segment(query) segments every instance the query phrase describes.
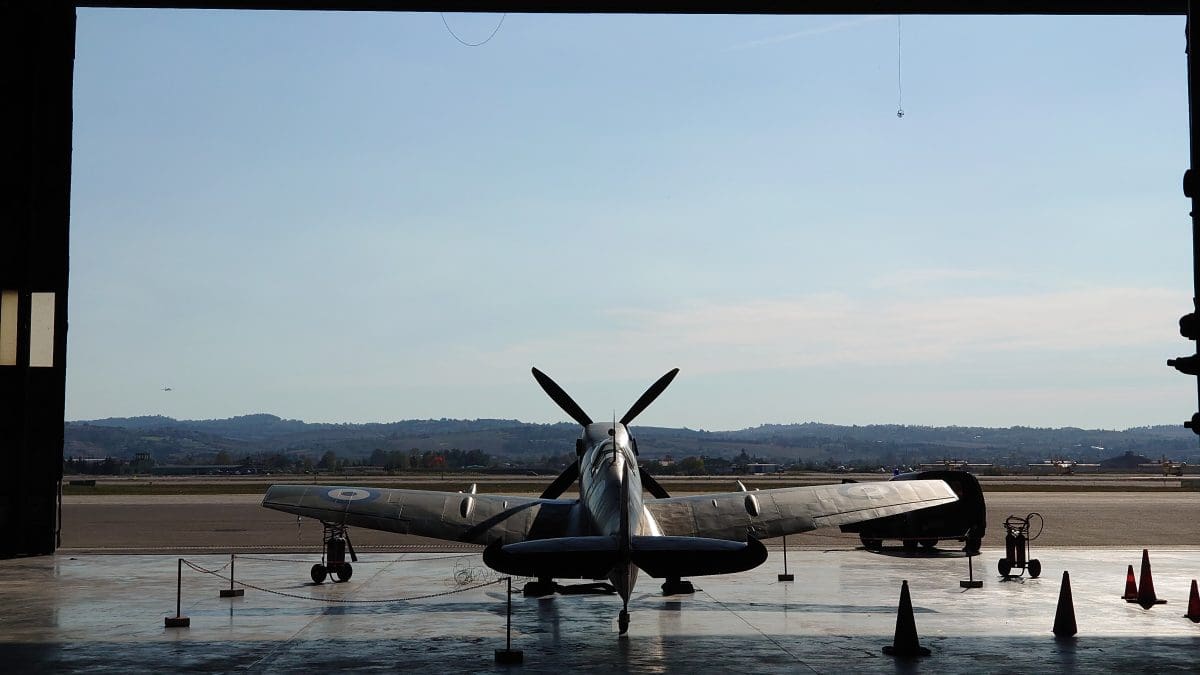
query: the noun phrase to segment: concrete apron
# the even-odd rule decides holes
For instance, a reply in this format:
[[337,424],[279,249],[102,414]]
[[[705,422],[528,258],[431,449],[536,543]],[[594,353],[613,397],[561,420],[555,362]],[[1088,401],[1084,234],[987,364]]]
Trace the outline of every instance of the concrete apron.
[[[513,596],[513,648],[525,650],[525,670],[646,671],[973,672],[1196,670],[1200,653],[1200,625],[1185,619],[1190,581],[1200,575],[1200,550],[1183,548],[1150,550],[1155,590],[1168,603],[1149,610],[1121,601],[1127,564],[1139,570],[1141,549],[1043,548],[1034,551],[1044,567],[1040,578],[1001,581],[995,566],[1003,551],[989,548],[975,559],[975,578],[984,580],[984,588],[964,590],[957,583],[969,576],[963,554],[946,550],[927,555],[855,550],[788,550],[788,565],[796,582],[776,582],[783,558],[777,549],[763,566],[743,574],[692,579],[698,591],[692,596],[661,597],[658,580],[642,576],[630,605],[632,621],[628,637],[618,639],[615,620],[621,604],[616,596],[562,594],[538,599]],[[248,588],[244,597],[219,598],[228,581],[183,567],[182,613],[192,619],[190,628],[164,628],[163,617],[175,615],[177,555],[60,555],[0,561],[0,660],[7,670],[177,671],[182,670],[288,672],[323,670],[406,670],[427,666],[448,672],[497,670],[492,652],[505,646],[505,584],[461,590],[497,579],[475,553],[363,553],[349,583],[313,585],[307,576],[316,556],[296,554],[238,555],[237,580],[286,595]],[[920,642],[933,653],[920,661],[897,661],[880,650],[893,642],[901,581],[908,579]],[[1070,572],[1079,635],[1068,641],[1051,635],[1063,569]],[[184,556],[202,568],[217,569],[229,562],[229,556]]]

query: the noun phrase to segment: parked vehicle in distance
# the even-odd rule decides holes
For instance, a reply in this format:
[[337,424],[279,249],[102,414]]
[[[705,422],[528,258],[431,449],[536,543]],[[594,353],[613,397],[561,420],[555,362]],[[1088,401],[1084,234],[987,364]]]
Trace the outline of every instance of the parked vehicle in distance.
[[933,548],[940,542],[950,540],[964,542],[964,550],[970,553],[978,553],[986,528],[986,509],[981,487],[977,478],[966,471],[948,470],[930,470],[900,474],[893,477],[892,481],[939,479],[945,481],[960,499],[956,502],[912,512],[841,526],[841,531],[858,533],[863,546],[869,550],[879,550],[885,540],[900,540],[906,550],[916,550],[918,546]]

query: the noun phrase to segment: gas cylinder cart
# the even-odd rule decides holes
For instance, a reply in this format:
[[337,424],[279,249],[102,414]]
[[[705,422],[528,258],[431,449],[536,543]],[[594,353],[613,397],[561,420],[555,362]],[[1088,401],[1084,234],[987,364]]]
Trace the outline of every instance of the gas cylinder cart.
[[[1044,527],[1044,520],[1040,513],[1033,512],[1024,517],[1009,515],[1003,523],[1006,530],[1005,544],[1006,556],[998,561],[998,570],[1005,579],[1023,576],[1027,569],[1031,578],[1037,578],[1042,570],[1040,561],[1029,556],[1029,543],[1040,535]],[[1038,526],[1037,534],[1030,535],[1031,523],[1036,519]],[[1020,569],[1020,574],[1012,574],[1013,569]]]

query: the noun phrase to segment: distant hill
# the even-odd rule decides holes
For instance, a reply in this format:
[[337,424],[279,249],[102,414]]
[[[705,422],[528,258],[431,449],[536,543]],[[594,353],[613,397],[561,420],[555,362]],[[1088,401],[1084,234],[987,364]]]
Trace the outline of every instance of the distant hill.
[[[841,426],[811,423],[781,425],[772,424],[734,431],[715,431],[637,426],[633,428],[643,458],[702,456],[728,458],[742,454],[762,460],[817,465],[846,464],[890,466],[951,459],[1021,465],[1054,457],[1096,462],[1129,453],[1152,458],[1166,457],[1177,461],[1200,462],[1200,444],[1190,430],[1174,426],[1140,427],[1123,431],[1020,427],[1001,428],[898,425]],[[513,420],[416,420],[360,424],[309,423],[268,414],[254,414],[225,419],[185,420],[154,416],[66,422],[66,456],[130,458],[143,451],[158,461],[207,460],[223,451],[236,458],[272,453],[318,457],[330,450],[343,459],[363,459],[375,451],[409,451],[479,450],[493,456],[527,460],[571,454],[580,428],[572,423],[534,424]]]

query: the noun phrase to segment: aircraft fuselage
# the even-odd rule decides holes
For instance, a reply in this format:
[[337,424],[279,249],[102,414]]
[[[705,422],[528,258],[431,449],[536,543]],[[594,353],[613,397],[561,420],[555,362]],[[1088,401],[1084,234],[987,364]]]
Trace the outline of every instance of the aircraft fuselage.
[[592,531],[595,535],[617,537],[618,547],[622,554],[617,565],[610,574],[609,579],[623,599],[627,601],[636,582],[638,568],[629,561],[630,536],[661,534],[645,510],[642,497],[642,486],[635,453],[626,427],[619,423],[602,422],[585,426],[583,438],[585,450],[579,461],[580,502]]

